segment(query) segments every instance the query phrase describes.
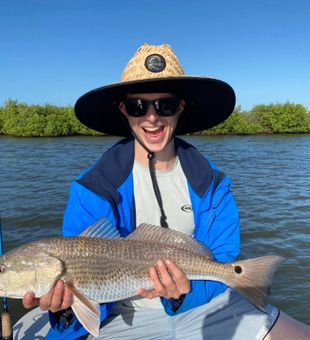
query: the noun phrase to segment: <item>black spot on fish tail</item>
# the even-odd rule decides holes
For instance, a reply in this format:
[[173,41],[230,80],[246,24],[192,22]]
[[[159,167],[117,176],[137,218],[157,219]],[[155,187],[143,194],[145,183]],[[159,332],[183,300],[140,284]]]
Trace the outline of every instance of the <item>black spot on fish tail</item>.
[[237,266],[234,267],[234,269],[235,273],[240,274],[242,273],[242,267],[237,265]]

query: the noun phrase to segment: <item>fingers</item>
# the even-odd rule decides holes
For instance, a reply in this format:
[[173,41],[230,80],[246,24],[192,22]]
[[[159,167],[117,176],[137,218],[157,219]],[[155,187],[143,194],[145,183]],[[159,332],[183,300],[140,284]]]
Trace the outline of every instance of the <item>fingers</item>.
[[51,310],[52,312],[56,312],[60,310],[68,308],[72,305],[73,301],[73,297],[71,291],[64,286],[64,282],[60,280],[55,285],[47,294],[43,295],[40,299],[34,298],[34,294],[30,292],[25,294],[23,300],[23,304],[25,308],[30,308],[39,305],[42,310]]
[[178,287],[180,292],[180,295],[185,294],[187,294],[190,290],[190,283],[183,271],[172,261],[168,260],[165,261],[165,262],[174,279],[174,280]]
[[23,302],[23,306],[28,309],[29,308],[35,307],[35,306],[39,305],[39,299],[34,297],[34,296],[33,292],[27,292],[24,296],[22,302]]
[[71,291],[69,289],[65,288],[64,295],[63,294],[63,299],[61,307],[61,309],[66,309],[70,307],[71,305],[72,307],[73,301],[73,295]]
[[56,284],[52,290],[47,294],[41,298],[40,305],[41,309],[46,310],[48,309],[52,311],[52,312],[56,312],[60,310],[65,309],[71,306],[73,302],[73,297],[71,291],[65,288],[64,283],[64,282],[60,280]]
[[180,294],[179,291],[178,287],[172,276],[168,271],[168,269],[166,265],[163,261],[159,260],[158,262],[157,260],[157,267],[159,272],[160,280],[157,274],[156,279],[153,283],[154,285],[154,289],[158,291],[159,292],[161,296],[163,296],[167,298],[178,298]]
[[176,299],[180,297],[180,295],[188,293],[190,290],[190,285],[189,281],[181,269],[177,267],[175,263],[169,260],[164,261],[160,260],[157,263],[158,272],[154,267],[149,268],[149,273],[154,289],[152,290],[139,289],[138,294],[146,298],[150,298],[151,299],[159,296],[167,298],[174,298]]
[[137,294],[145,298],[152,299],[156,297],[159,297],[160,296],[158,292],[153,289],[154,290],[147,290],[143,288],[142,288],[138,290]]
[[157,273],[156,269],[154,267],[150,267],[152,268],[149,268],[149,275],[152,282],[154,289],[156,286],[156,289],[148,290],[142,288],[138,290],[137,294],[143,296],[141,297],[152,299],[156,297],[163,296],[161,292],[162,291],[161,286],[162,286]]

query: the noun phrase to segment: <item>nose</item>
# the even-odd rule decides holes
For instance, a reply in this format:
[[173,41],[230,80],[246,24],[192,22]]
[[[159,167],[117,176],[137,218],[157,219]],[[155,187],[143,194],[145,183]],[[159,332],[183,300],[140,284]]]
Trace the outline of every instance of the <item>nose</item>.
[[159,116],[157,113],[156,109],[155,109],[154,105],[151,104],[148,108],[147,112],[146,113],[145,118],[151,121],[155,121],[158,120]]

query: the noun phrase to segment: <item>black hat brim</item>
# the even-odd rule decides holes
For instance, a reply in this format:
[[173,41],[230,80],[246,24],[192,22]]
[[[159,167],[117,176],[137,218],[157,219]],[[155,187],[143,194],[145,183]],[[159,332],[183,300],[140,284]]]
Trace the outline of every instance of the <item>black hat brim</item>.
[[159,78],[117,83],[95,89],[85,94],[78,99],[75,105],[75,113],[77,117],[83,124],[92,129],[109,135],[122,136],[126,137],[131,134],[125,119],[119,108],[120,101],[124,99],[128,93],[173,93],[185,100],[185,108],[181,116],[180,123],[178,127],[177,134],[184,134],[198,132],[213,127],[224,121],[232,112],[235,106],[235,95],[234,91],[230,85],[220,80],[204,77],[197,77],[185,76],[183,77]]

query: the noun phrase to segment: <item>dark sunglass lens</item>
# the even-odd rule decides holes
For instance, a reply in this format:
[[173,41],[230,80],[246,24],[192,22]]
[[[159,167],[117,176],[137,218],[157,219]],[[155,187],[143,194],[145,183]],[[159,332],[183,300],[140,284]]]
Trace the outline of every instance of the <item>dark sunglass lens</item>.
[[178,109],[179,104],[179,100],[176,98],[163,98],[158,100],[159,112],[158,114],[162,116],[171,116],[175,115]]
[[132,99],[128,99],[124,102],[126,109],[128,115],[134,117],[139,117],[144,116],[147,110],[147,103],[144,101],[140,99],[136,99],[134,98]]

